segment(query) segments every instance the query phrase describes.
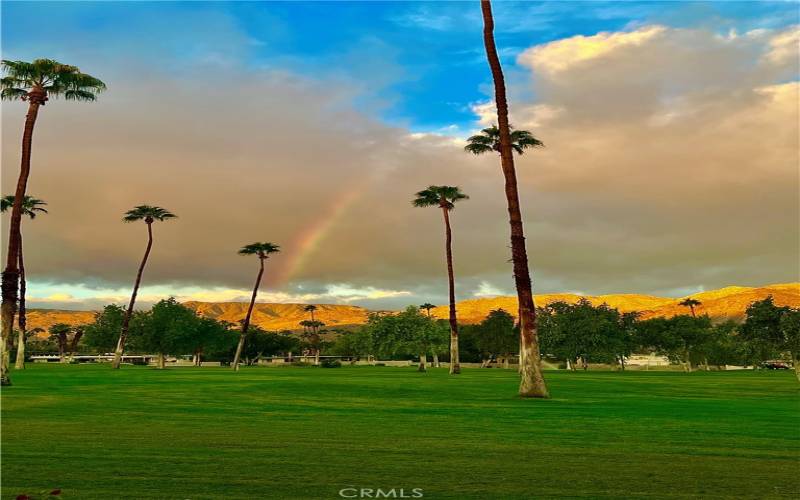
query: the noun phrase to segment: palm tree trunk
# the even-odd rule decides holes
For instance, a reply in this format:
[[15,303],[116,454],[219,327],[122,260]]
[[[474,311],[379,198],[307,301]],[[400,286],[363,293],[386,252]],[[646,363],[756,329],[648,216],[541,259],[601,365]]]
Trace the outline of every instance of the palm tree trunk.
[[70,364],[73,361],[76,350],[80,340],[84,334],[82,327],[77,329],[73,335],[72,341],[70,345],[69,354],[69,360]]
[[15,369],[25,369],[25,347],[26,325],[26,305],[25,301],[26,295],[26,281],[25,272],[22,234],[20,232],[19,251],[19,266],[20,286],[18,323],[19,327],[16,358],[15,363]]
[[238,372],[239,368],[240,360],[249,326],[252,313],[260,284],[264,270],[264,258],[260,258],[260,268],[255,283],[248,310],[242,325],[242,330],[235,354],[233,365],[233,370]]
[[535,309],[522,220],[510,134],[506,93],[504,78],[493,35],[494,25],[490,0],[481,0],[484,23],[484,42],[495,85],[495,93],[498,121],[501,161],[502,169],[505,179],[505,187],[510,223],[513,269],[519,304],[519,316],[521,345],[520,354],[520,377],[519,395],[525,397],[548,398],[549,394],[543,376],[539,348]]
[[33,134],[39,108],[46,97],[43,91],[30,93],[29,98],[29,106],[24,128],[22,143],[21,165],[9,222],[9,237],[6,258],[6,266],[2,274],[2,285],[1,289],[2,301],[0,308],[0,385],[6,386],[11,384],[9,373],[9,366],[10,362],[8,349],[13,328],[18,296],[18,284],[19,276],[18,263],[20,248],[22,206],[26,192],[30,171]]
[[438,354],[437,352],[433,352],[432,356],[433,358],[433,367],[438,368],[440,367],[440,363],[439,359]]
[[421,372],[426,372],[427,370],[427,356],[425,352],[426,351],[422,351],[419,356],[419,362],[418,371]]
[[58,336],[59,360],[60,363],[66,363],[66,358],[67,340],[66,333],[60,333]]
[[165,367],[165,358],[164,354],[159,352],[157,356],[157,368],[160,369],[164,369]]
[[133,312],[138,291],[141,281],[142,275],[152,247],[153,242],[152,227],[152,223],[147,223],[148,237],[148,241],[144,255],[138,270],[131,298],[124,318],[121,332],[115,352],[115,356],[111,367],[119,370],[126,341],[128,335],[130,322]]
[[450,341],[450,374],[460,374],[460,369],[459,349],[458,336],[458,328],[456,310],[454,276],[452,250],[452,235],[449,217],[449,212],[447,208],[443,206],[443,210],[446,233],[446,255],[448,276],[449,294],[449,320],[451,336]]

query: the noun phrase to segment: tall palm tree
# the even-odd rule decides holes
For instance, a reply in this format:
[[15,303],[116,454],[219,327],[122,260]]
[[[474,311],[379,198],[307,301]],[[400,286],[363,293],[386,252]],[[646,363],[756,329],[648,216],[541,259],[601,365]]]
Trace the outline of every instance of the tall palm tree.
[[445,224],[446,240],[445,244],[449,289],[449,320],[451,336],[450,347],[450,374],[456,374],[460,373],[458,337],[458,327],[456,314],[452,248],[452,237],[449,212],[453,210],[456,202],[469,198],[461,191],[459,187],[451,186],[429,186],[428,188],[417,193],[412,203],[416,207],[438,207],[442,209]]
[[702,303],[698,300],[691,298],[687,298],[682,301],[678,304],[685,307],[689,307],[692,315],[694,317],[696,317],[695,307],[701,305]]
[[123,322],[120,337],[119,337],[112,366],[115,369],[119,369],[129,329],[130,322],[133,312],[143,272],[151,250],[153,242],[152,224],[156,221],[164,221],[176,218],[176,215],[161,207],[146,205],[140,205],[126,212],[123,218],[124,223],[133,222],[144,221],[147,227],[148,237],[148,241],[145,252],[137,273],[131,297]]
[[28,105],[22,140],[21,165],[11,210],[5,269],[2,273],[2,305],[0,309],[0,385],[10,385],[11,381],[8,374],[8,340],[12,331],[17,304],[18,294],[20,239],[20,228],[23,209],[22,205],[26,192],[31,165],[32,138],[39,110],[51,97],[62,97],[66,100],[87,101],[94,101],[98,93],[102,92],[106,87],[102,81],[80,71],[78,67],[62,64],[50,59],[37,59],[32,62],[3,60],[0,64],[4,76],[0,79],[0,99],[26,101]]
[[484,43],[488,61],[493,76],[498,120],[497,142],[493,140],[493,128],[487,129],[480,135],[469,138],[466,150],[475,154],[481,154],[493,150],[500,154],[510,222],[513,271],[519,304],[520,342],[520,396],[545,398],[549,397],[541,366],[535,308],[522,220],[513,154],[515,150],[521,154],[526,148],[542,146],[542,143],[531,136],[517,131],[515,143],[513,138],[508,116],[508,106],[504,78],[494,39],[494,24],[490,0],[481,0],[481,4],[484,23]]
[[241,357],[250,323],[252,313],[264,271],[264,261],[268,258],[270,254],[280,252],[279,246],[268,242],[257,242],[242,247],[238,252],[239,255],[254,255],[258,256],[260,265],[247,313],[242,323],[240,338],[237,347],[233,363],[233,370],[238,371]]
[[[24,369],[26,329],[26,279],[24,261],[23,242],[21,230],[20,229],[19,244],[19,256],[18,260],[19,276],[19,287],[18,320],[19,329],[17,351],[15,363],[15,369]],[[34,219],[38,213],[48,213],[47,209],[43,208],[47,203],[39,199],[26,195],[24,198],[22,207],[23,213],[31,219]],[[13,207],[14,199],[14,195],[8,195],[0,199],[0,212],[4,213]]]

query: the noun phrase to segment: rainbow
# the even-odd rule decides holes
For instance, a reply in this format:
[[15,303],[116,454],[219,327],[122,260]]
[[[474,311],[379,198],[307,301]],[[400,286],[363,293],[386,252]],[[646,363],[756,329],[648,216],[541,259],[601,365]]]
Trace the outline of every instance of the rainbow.
[[298,273],[335,226],[346,214],[351,207],[361,196],[367,183],[365,180],[357,183],[340,193],[323,212],[324,216],[314,220],[314,222],[303,229],[287,247],[291,252],[288,261],[278,274],[275,283],[276,287],[283,287]]

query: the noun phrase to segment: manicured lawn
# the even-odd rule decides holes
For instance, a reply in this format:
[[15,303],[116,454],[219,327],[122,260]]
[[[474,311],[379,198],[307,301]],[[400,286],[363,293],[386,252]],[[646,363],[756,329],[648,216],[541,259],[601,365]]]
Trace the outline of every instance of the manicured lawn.
[[489,499],[558,497],[697,498],[743,498],[796,497],[800,492],[800,386],[790,373],[554,372],[547,373],[554,399],[546,401],[516,399],[516,375],[513,371],[469,369],[455,379],[443,369],[422,375],[407,368],[245,368],[238,374],[219,368],[174,368],[163,371],[131,366],[114,373],[108,366],[32,365],[26,372],[12,372],[15,385],[2,391],[2,498],[13,498],[20,493],[60,487],[66,499],[162,498],[167,499],[339,498],[339,490],[346,487],[396,489],[422,488],[425,498]]

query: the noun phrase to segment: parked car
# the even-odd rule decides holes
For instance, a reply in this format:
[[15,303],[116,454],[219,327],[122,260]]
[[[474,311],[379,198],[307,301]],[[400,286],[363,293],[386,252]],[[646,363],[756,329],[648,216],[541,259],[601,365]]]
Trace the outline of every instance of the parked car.
[[761,364],[762,369],[776,370],[787,370],[791,368],[787,363],[780,361],[768,361]]

